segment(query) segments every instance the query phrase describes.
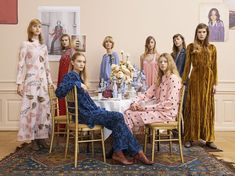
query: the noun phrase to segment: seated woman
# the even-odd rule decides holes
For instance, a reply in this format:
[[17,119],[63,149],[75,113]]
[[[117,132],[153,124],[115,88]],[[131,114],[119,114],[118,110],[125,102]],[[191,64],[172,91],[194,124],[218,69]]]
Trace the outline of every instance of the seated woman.
[[156,76],[156,81],[144,94],[137,97],[131,105],[129,109],[125,111],[124,117],[125,121],[129,128],[135,132],[139,132],[143,131],[145,123],[146,124],[160,122],[174,121],[177,115],[180,98],[181,80],[175,64],[173,59],[171,55],[167,53],[160,54],[158,61],[158,72]]
[[135,157],[133,158],[145,164],[153,164],[153,162],[149,161],[144,154],[140,146],[126,125],[122,114],[118,112],[107,111],[96,106],[96,105],[93,101],[89,95],[87,91],[86,67],[85,68],[86,63],[86,59],[84,55],[80,53],[75,53],[71,59],[71,65],[72,71],[71,71],[65,75],[63,80],[59,86],[56,91],[56,95],[60,98],[65,97],[68,92],[73,89],[74,85],[76,85],[78,90],[78,98],[79,118],[79,122],[88,125],[91,129],[95,125],[101,125],[111,130],[113,135],[113,146],[114,152],[112,156],[112,159],[117,161],[123,164],[133,164],[133,162],[126,159],[122,151],[123,150],[128,150],[131,155]]

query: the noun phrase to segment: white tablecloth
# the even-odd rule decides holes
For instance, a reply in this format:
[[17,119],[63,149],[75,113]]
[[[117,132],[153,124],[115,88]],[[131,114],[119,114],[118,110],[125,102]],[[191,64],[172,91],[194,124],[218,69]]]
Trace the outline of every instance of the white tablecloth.
[[[114,111],[122,113],[128,108],[129,108],[130,104],[132,103],[132,99],[121,99],[123,100],[111,98],[107,99],[103,99],[99,100],[98,99],[97,97],[92,97],[92,98],[96,104],[98,106],[102,108],[104,108],[109,111]],[[107,139],[110,135],[112,132],[112,131],[106,128],[104,128],[104,138]]]

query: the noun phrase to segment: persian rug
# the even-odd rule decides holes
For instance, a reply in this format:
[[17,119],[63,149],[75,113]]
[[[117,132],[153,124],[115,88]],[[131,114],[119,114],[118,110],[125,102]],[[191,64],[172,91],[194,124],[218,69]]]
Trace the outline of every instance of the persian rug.
[[[169,153],[169,145],[165,143],[161,143],[160,147],[160,151],[156,151],[155,156],[155,164],[150,166],[139,163],[127,166],[114,163],[111,159],[107,159],[107,163],[104,163],[102,157],[101,146],[99,143],[95,143],[95,154],[93,158],[91,154],[87,149],[87,144],[81,144],[80,152],[78,158],[78,167],[74,169],[74,152],[73,143],[71,140],[67,159],[64,158],[64,143],[60,140],[59,144],[56,144],[51,154],[48,153],[48,150],[37,151],[33,151],[30,144],[25,143],[13,153],[0,161],[0,175],[8,176],[35,175],[84,175],[90,176],[91,175],[98,175],[102,176],[107,175],[112,175],[116,176],[125,175],[145,176],[150,175],[208,175],[235,175],[235,170],[217,159],[200,146],[194,146],[188,149],[184,148],[183,150],[185,163],[182,163],[179,155],[179,148],[177,144],[173,144],[172,154]],[[150,144],[148,144],[147,151],[148,158],[151,158],[151,151]],[[106,144],[106,151],[110,150],[110,144],[109,140]]]

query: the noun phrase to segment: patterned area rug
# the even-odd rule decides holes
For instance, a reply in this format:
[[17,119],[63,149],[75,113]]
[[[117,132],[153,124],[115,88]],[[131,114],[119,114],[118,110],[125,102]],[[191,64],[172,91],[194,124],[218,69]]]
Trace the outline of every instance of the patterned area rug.
[[[167,144],[161,144],[160,151],[155,153],[155,164],[151,166],[148,166],[138,163],[128,166],[121,165],[114,163],[109,158],[105,164],[102,160],[101,148],[98,142],[95,149],[95,156],[91,157],[91,153],[87,153],[87,148],[86,144],[81,146],[79,157],[78,167],[74,169],[74,160],[72,142],[71,140],[68,159],[64,159],[64,144],[56,145],[56,146],[51,154],[46,150],[36,152],[31,149],[30,144],[25,144],[14,153],[8,156],[4,159],[0,161],[0,175],[8,176],[13,175],[70,175],[118,175],[116,176],[125,175],[197,175],[235,175],[235,171],[228,167],[211,155],[206,152],[201,146],[194,146],[189,149],[184,148],[184,155],[185,163],[182,164],[179,155],[178,145],[173,143],[173,153],[169,155],[169,148]],[[151,158],[150,150],[150,145],[149,143],[147,156]],[[106,151],[110,150],[109,142],[106,142]]]

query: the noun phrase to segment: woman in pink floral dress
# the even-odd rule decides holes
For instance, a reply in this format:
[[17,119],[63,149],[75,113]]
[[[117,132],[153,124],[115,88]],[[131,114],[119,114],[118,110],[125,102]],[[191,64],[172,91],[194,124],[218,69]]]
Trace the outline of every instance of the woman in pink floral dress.
[[174,121],[177,115],[178,111],[178,107],[180,98],[181,80],[178,73],[176,66],[173,59],[170,54],[166,53],[160,55],[158,62],[158,66],[159,72],[158,70],[157,76],[156,83],[151,86],[144,94],[138,96],[131,105],[129,109],[125,111],[124,118],[125,116],[125,121],[129,128],[134,132],[139,132],[139,133],[143,132],[144,124],[154,123],[157,122],[161,122]]
[[[48,59],[48,53],[46,45],[42,43],[41,28],[41,23],[38,19],[34,19],[30,21],[27,32],[28,32],[28,41],[24,41],[21,46],[19,56],[18,72],[16,81],[17,85],[17,92],[22,98],[22,103],[19,124],[18,141],[32,140],[32,147],[34,150],[38,150],[41,148],[46,148],[45,140],[48,136],[51,124],[50,107],[48,92],[48,85],[52,85],[52,83],[49,66]],[[25,66],[25,72],[23,71]]]

